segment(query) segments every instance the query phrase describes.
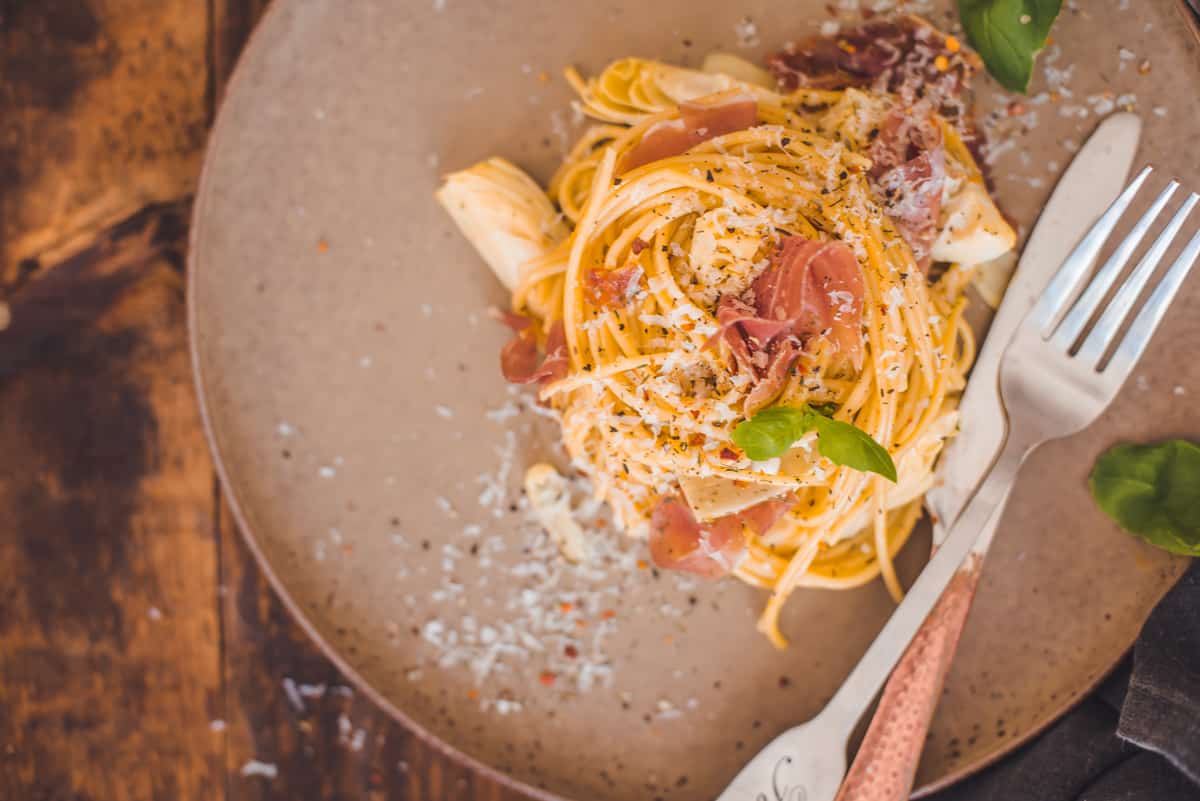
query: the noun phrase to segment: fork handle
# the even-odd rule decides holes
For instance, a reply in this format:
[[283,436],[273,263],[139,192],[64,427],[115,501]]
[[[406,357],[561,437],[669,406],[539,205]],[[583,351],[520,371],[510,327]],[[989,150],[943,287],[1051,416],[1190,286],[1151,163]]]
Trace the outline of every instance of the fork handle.
[[1020,465],[1031,448],[1010,435],[985,479],[951,528],[945,540],[926,566],[902,602],[821,714],[848,737],[908,647],[977,539],[991,521],[1001,513]]
[[863,741],[835,801],[905,801],[909,798],[928,731],[959,641],[981,573],[979,560],[968,559],[957,572],[889,678]]

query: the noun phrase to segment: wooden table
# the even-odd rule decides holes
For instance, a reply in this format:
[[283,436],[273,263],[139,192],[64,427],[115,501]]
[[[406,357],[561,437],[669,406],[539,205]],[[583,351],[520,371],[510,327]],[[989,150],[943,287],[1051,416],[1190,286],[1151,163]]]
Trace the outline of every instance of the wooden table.
[[191,382],[184,316],[184,265],[190,206],[209,125],[235,59],[266,0],[0,0],[0,323],[11,312],[11,323],[0,334],[0,799],[107,801],[166,799],[418,799],[422,801],[521,798],[446,758],[394,723],[353,690],[302,633],[273,595],[230,520],[204,442]]

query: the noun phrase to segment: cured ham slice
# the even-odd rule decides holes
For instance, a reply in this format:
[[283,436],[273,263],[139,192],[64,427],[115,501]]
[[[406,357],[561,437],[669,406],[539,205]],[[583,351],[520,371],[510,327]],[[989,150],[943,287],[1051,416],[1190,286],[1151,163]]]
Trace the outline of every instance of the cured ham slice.
[[758,104],[752,96],[738,95],[690,101],[679,103],[680,115],[678,119],[662,121],[649,128],[638,143],[625,153],[618,167],[618,172],[623,173],[649,163],[678,155],[705,141],[754,126],[757,121]]
[[626,304],[641,287],[644,271],[639,264],[630,264],[615,270],[592,269],[586,273],[584,290],[585,296],[592,305],[602,308],[618,308]]
[[861,268],[851,250],[841,242],[818,242],[794,235],[786,238],[766,271],[756,279],[752,288],[759,314],[770,320],[783,320],[789,322],[792,334],[805,338],[818,335],[827,337],[858,370],[862,363],[862,341],[861,326],[864,286]]
[[720,329],[711,341],[721,338],[729,347],[740,370],[756,381],[745,401],[745,413],[750,414],[774,400],[784,388],[792,368],[808,344],[815,338],[823,338],[857,369],[862,367],[862,318],[864,287],[861,269],[852,252],[841,242],[822,242],[791,235],[783,240],[766,270],[752,283],[753,306],[734,296],[722,296],[716,312]]
[[945,151],[941,130],[928,110],[919,107],[891,113],[870,150],[873,163],[871,174],[876,190],[889,215],[912,250],[914,258],[923,271],[927,271],[931,260],[931,251],[939,233],[938,225],[946,179]]
[[748,535],[763,535],[795,504],[795,500],[768,500],[739,512],[700,525],[688,505],[678,498],[668,497],[659,501],[652,515],[649,546],[653,561],[659,567],[692,573],[707,578],[718,578],[730,572],[744,554]]
[[500,357],[502,374],[508,382],[521,384],[544,383],[564,378],[569,370],[569,365],[564,328],[560,319],[552,324],[546,340],[544,354],[539,349],[532,319],[509,313],[504,313],[501,320],[514,329],[514,335],[502,348]]
[[766,64],[783,88],[790,91],[802,87],[834,90],[855,87],[896,94],[907,104],[925,98],[951,116],[958,116],[971,78],[981,65],[977,56],[962,46],[958,40],[943,33],[918,17],[909,15],[891,19],[870,21],[830,36],[808,37],[769,57]]

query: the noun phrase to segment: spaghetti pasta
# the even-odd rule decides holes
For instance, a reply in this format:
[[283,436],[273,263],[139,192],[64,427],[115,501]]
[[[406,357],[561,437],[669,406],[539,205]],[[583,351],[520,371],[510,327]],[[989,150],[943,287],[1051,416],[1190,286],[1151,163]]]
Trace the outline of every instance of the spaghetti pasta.
[[[625,58],[588,82],[569,71],[585,112],[601,122],[584,133],[550,183],[548,194],[571,232],[542,245],[542,255],[521,264],[512,309],[533,323],[518,335],[560,355],[566,368],[540,385],[540,399],[559,415],[565,448],[627,533],[648,539],[659,563],[708,575],[727,572],[771,592],[758,626],[776,645],[784,645],[778,617],[789,595],[799,586],[843,590],[881,577],[895,597],[902,593],[891,560],[913,531],[942,444],[957,431],[956,402],[975,351],[962,296],[972,265],[960,263],[929,270],[931,243],[954,237],[939,214],[966,185],[982,186],[979,169],[951,124],[926,107],[889,93],[852,88],[777,92],[734,78]],[[755,462],[734,442],[733,431],[762,408],[818,408],[881,444],[896,465],[896,481],[827,459],[815,431],[804,434],[778,458]],[[814,326],[766,308],[764,281],[777,299],[799,291]],[[1012,246],[1013,232],[999,229],[988,215],[989,257]]]

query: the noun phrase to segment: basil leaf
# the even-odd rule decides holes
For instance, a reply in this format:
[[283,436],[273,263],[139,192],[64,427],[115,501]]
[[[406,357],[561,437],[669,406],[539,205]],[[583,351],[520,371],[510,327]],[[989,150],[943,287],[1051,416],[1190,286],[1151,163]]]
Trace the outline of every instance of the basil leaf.
[[1090,491],[1099,507],[1129,533],[1170,552],[1187,556],[1200,556],[1200,447],[1183,440],[1172,440],[1157,445],[1123,445],[1112,448],[1099,458],[1089,478]]
[[812,428],[810,418],[814,416],[807,407],[799,408],[783,406],[775,406],[760,411],[751,418],[738,424],[732,432],[732,440],[752,461],[763,461],[781,456],[798,440]]
[[794,443],[810,431],[817,430],[819,452],[835,464],[866,472],[875,472],[895,482],[897,478],[896,467],[888,452],[865,432],[851,424],[834,420],[809,406],[795,407],[775,406],[760,411],[751,418],[738,424],[732,432],[732,439],[752,461],[763,461],[781,456],[789,450]]
[[1031,78],[1035,56],[1045,45],[1048,34],[1061,8],[1061,0],[957,0],[961,21],[971,43],[983,59],[990,73],[1006,88],[1012,91],[1026,93]]
[[864,472],[874,472],[894,482],[898,481],[896,467],[888,451],[863,430],[851,424],[814,414],[813,425],[818,434],[818,449],[821,454],[836,464],[849,467]]
[[808,407],[815,412],[826,417],[832,417],[839,408],[837,404],[833,403],[822,403],[820,404],[809,404]]

